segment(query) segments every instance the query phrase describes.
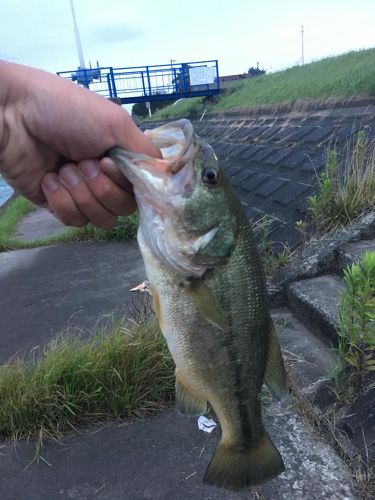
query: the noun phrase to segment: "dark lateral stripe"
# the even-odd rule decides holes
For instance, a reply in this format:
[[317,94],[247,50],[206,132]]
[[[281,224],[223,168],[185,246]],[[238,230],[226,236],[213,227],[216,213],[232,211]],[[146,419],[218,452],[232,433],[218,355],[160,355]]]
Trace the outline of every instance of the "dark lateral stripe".
[[[234,370],[235,386],[235,398],[237,402],[237,410],[240,417],[241,429],[245,442],[253,442],[253,434],[251,422],[251,417],[248,411],[247,405],[241,403],[248,400],[247,395],[248,387],[242,382],[241,371],[241,367],[237,362],[237,357],[234,344],[233,343],[233,334],[231,317],[229,320],[229,330],[225,334],[223,343],[227,351],[231,365]],[[254,403],[254,411],[256,405],[260,403],[256,400]]]

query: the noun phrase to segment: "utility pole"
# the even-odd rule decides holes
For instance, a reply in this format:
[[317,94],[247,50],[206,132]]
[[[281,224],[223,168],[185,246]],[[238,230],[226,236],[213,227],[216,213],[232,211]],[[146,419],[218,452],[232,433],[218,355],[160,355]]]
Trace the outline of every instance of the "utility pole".
[[304,64],[304,28],[302,24],[301,29],[301,41],[302,53],[301,62],[303,66]]
[[174,82],[176,78],[176,72],[174,71],[173,64],[174,63],[177,61],[173,59],[170,59],[171,69],[171,82],[170,84],[172,88]]
[[70,0],[70,3],[73,20],[74,26],[74,30],[76,45],[79,61],[79,69],[85,69],[85,65],[83,53],[80,36],[77,23],[76,20],[75,12],[73,2],[73,0]]

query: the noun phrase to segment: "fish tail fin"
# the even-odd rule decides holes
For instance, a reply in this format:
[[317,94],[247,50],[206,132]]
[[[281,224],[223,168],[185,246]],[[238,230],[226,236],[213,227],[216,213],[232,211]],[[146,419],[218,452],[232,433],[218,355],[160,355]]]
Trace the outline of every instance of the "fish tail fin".
[[205,483],[233,490],[238,490],[247,486],[255,486],[265,481],[273,478],[282,473],[285,469],[283,461],[278,451],[266,433],[264,434],[257,444],[246,449],[233,447],[220,443],[214,454],[203,479]]

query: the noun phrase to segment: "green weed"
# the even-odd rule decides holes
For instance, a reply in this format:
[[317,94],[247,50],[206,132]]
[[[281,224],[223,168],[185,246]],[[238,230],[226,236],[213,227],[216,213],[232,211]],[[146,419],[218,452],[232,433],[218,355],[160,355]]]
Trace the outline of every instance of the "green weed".
[[338,351],[342,367],[357,384],[361,385],[362,378],[371,372],[375,372],[375,252],[366,252],[359,263],[354,263],[344,270],[344,280],[347,291],[341,296],[340,310],[339,347]]
[[375,143],[368,140],[363,129],[358,135],[354,147],[347,146],[347,152],[340,163],[334,150],[329,151],[326,167],[319,179],[319,193],[308,198],[309,210],[312,221],[318,233],[326,232],[340,225],[345,225],[350,223],[363,213],[375,207]]
[[118,221],[114,228],[107,230],[100,229],[90,224],[89,224],[83,228],[77,228],[72,231],[75,240],[92,240],[90,239],[109,241],[122,241],[136,238],[139,222],[138,212],[137,212],[125,217],[124,216],[118,217]]
[[189,116],[203,113],[205,108],[203,101],[203,98],[198,97],[194,98],[184,99],[174,104],[164,108],[160,109],[153,113],[152,120],[161,120],[172,119],[177,118],[183,116]]
[[34,205],[23,197],[19,197],[12,201],[0,216],[0,252],[9,250],[33,248],[55,244],[59,244],[77,241],[97,240],[104,241],[118,241],[131,240],[136,238],[139,222],[138,212],[126,217],[119,217],[116,226],[109,230],[102,230],[90,224],[82,228],[76,228],[68,227],[61,233],[51,236],[30,241],[24,241],[16,237],[16,231],[19,224],[25,216],[36,209]]
[[37,207],[23,197],[17,197],[9,203],[5,209],[0,213],[0,252],[9,248],[9,243],[12,239],[16,231],[18,225],[24,217],[34,211]]
[[268,214],[266,214],[252,224],[257,243],[257,247],[263,263],[267,276],[272,276],[273,274],[287,263],[291,256],[291,252],[289,247],[287,244],[273,241],[272,236],[273,229],[272,226],[275,218]]
[[31,356],[27,359],[16,359],[0,367],[0,438],[57,437],[67,430],[74,429],[77,424],[104,421],[110,418],[130,417],[152,412],[170,403],[174,388],[174,376],[173,363],[155,318],[151,317],[147,323],[141,324],[128,321],[97,328],[88,340],[84,340],[75,332],[67,332],[57,339],[48,344],[41,357]]

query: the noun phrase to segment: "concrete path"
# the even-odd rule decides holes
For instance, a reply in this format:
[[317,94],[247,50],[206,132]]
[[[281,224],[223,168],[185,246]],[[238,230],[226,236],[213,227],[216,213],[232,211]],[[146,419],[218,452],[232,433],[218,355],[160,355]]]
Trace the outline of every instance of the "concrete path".
[[287,472],[257,488],[258,496],[248,490],[238,493],[204,485],[202,478],[221,434],[217,429],[210,435],[198,430],[196,419],[190,419],[173,412],[137,422],[120,425],[112,424],[84,430],[80,435],[66,437],[57,443],[46,443],[41,454],[49,465],[42,461],[32,464],[35,448],[33,443],[21,443],[15,447],[6,443],[0,451],[0,490],[2,500],[13,500],[23,498],[30,500],[74,499],[135,500],[155,499],[160,500],[231,500],[263,498],[269,500],[343,500],[355,498],[350,491],[347,474],[340,460],[327,445],[312,436],[292,410],[275,404],[267,410],[272,415],[265,419],[269,431],[285,462]]
[[[201,479],[220,435],[219,429],[210,436],[198,430],[196,421],[171,412],[148,419],[122,425],[112,424],[81,430],[81,434],[69,436],[58,442],[45,443],[41,456],[51,465],[42,462],[31,465],[35,450],[35,444],[22,442],[15,446],[11,443],[0,443],[0,496],[2,500],[24,499],[31,500],[48,500],[59,498],[130,500],[153,499],[163,500],[218,499],[228,500],[256,498],[250,491],[234,493],[203,485]],[[127,290],[145,278],[143,266],[136,243],[111,243],[86,242],[0,254],[0,363],[17,351],[23,352],[50,339],[67,325],[92,328],[100,315],[114,313],[120,316],[126,313],[134,296]],[[331,449],[312,434],[290,407],[273,404],[267,411],[266,425],[286,464],[286,473],[258,488],[258,493],[268,500],[319,499],[341,500],[354,498],[350,490],[350,477],[344,465]]]
[[0,253],[0,364],[17,352],[25,352],[48,341],[68,326],[75,327],[92,328],[103,315],[114,315],[120,318],[128,314],[132,307],[133,301],[137,301],[137,296],[128,290],[145,279],[144,267],[136,242],[81,242],[64,245]]
[[47,209],[37,208],[36,210],[25,217],[19,225],[17,229],[16,237],[24,241],[32,241],[38,239],[45,238],[66,231],[67,227],[50,213]]

